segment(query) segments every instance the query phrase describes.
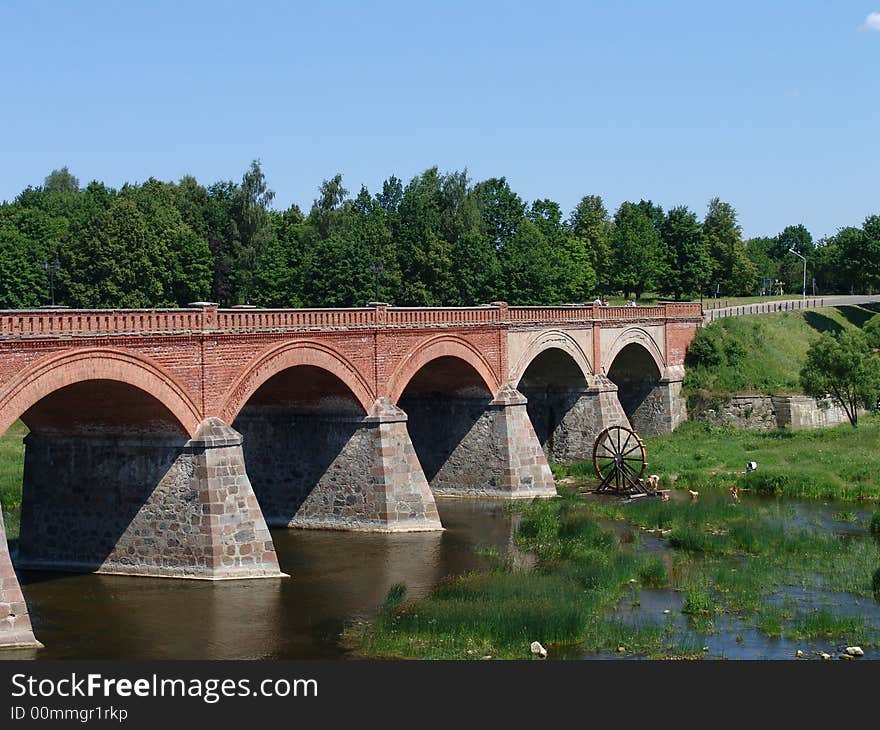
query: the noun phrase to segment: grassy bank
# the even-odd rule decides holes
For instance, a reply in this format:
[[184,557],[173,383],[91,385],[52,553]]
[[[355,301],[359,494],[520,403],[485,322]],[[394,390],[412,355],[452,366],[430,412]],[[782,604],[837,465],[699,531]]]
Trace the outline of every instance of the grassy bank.
[[828,307],[816,310],[724,318],[702,328],[688,355],[688,368],[684,384],[690,405],[696,406],[699,399],[707,400],[733,393],[779,394],[800,392],[799,373],[810,345],[823,332],[838,332],[852,328],[860,328],[880,310],[880,304]]
[[[686,422],[670,435],[645,439],[649,473],[659,473],[662,485],[699,490],[705,488],[726,488],[736,485],[757,493],[823,500],[837,499],[851,501],[880,499],[880,416],[865,416],[857,430],[846,424],[831,428],[811,430],[755,432],[694,422]],[[583,462],[570,465],[553,465],[556,477],[571,476],[592,479],[594,475],[592,462]],[[742,474],[748,461],[756,461],[759,469],[748,475]]]
[[429,597],[414,603],[406,602],[404,588],[392,590],[375,621],[350,627],[343,640],[358,655],[376,657],[465,658],[528,658],[530,643],[537,640],[546,645],[581,645],[584,650],[617,650],[621,645],[628,651],[650,654],[662,651],[663,626],[630,627],[606,616],[630,585],[663,586],[669,581],[664,567],[657,557],[623,553],[613,535],[601,529],[583,509],[580,497],[569,495],[563,498],[516,507],[524,513],[516,538],[517,546],[538,556],[538,567],[530,572],[515,571],[499,564],[492,573],[448,579]]

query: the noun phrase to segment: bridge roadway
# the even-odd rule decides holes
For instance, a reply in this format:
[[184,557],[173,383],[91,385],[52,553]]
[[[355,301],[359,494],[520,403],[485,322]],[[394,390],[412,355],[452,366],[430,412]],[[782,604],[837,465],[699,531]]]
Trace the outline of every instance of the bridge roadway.
[[[445,495],[530,498],[555,495],[548,460],[588,459],[597,431],[613,423],[631,423],[642,433],[670,432],[686,416],[680,392],[685,351],[702,319],[699,303],[636,307],[514,307],[498,302],[471,308],[398,308],[379,303],[356,309],[291,310],[221,309],[206,302],[175,310],[41,310],[0,312],[0,433],[20,418],[28,426],[17,567],[215,580],[282,577],[269,530],[270,526],[379,531],[442,530],[433,497]],[[36,644],[4,536],[0,533],[0,647]]]

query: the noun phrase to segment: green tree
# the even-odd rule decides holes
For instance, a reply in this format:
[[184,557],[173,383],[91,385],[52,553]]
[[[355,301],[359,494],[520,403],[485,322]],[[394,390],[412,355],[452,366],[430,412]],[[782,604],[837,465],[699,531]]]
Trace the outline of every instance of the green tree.
[[680,300],[683,295],[701,291],[709,280],[711,269],[711,261],[700,223],[695,214],[684,206],[679,206],[669,210],[661,227],[661,237],[665,245],[669,266],[669,274],[662,288],[673,293],[676,299]]
[[757,279],[757,271],[748,256],[741,238],[741,229],[738,223],[735,209],[729,204],[716,197],[710,201],[707,213],[703,223],[703,229],[709,253],[713,263],[713,281],[719,284],[723,293],[734,295],[743,295],[752,293]]
[[825,333],[809,347],[806,357],[806,362],[800,373],[800,381],[805,393],[817,398],[828,397],[844,409],[853,427],[858,425],[859,408],[876,409],[880,398],[880,355],[870,347],[867,336],[859,330],[845,330],[837,336]]
[[44,180],[43,190],[47,192],[62,193],[75,193],[79,191],[79,180],[65,166],[60,169],[53,170]]
[[603,293],[611,289],[612,273],[611,239],[613,232],[613,224],[601,197],[597,195],[587,195],[580,200],[571,215],[569,221],[572,234],[583,242],[591,266],[597,278],[599,288]]
[[660,236],[649,210],[645,205],[623,202],[615,215],[612,242],[613,269],[615,285],[628,297],[631,292],[638,298],[646,291],[657,287],[667,272],[666,256]]

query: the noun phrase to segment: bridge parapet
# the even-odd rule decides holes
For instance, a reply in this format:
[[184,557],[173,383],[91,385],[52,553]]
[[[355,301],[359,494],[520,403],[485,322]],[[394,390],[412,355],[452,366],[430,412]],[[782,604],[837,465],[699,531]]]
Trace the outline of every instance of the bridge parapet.
[[0,339],[124,335],[158,335],[209,332],[247,332],[402,328],[494,326],[500,325],[531,326],[619,321],[698,319],[702,316],[699,303],[679,303],[634,307],[566,306],[544,307],[537,306],[509,307],[502,302],[490,305],[450,308],[376,306],[359,308],[318,309],[219,309],[213,305],[181,309],[37,310],[0,310]]

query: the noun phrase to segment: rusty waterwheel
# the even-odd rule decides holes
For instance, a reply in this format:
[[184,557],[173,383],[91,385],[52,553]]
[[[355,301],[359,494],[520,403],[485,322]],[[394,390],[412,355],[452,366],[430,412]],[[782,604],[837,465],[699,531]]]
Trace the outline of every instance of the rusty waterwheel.
[[643,442],[635,431],[623,426],[611,426],[600,433],[595,441],[593,451],[593,462],[596,473],[601,481],[596,491],[600,493],[633,494],[647,494],[652,493],[642,479],[647,465],[646,453]]

